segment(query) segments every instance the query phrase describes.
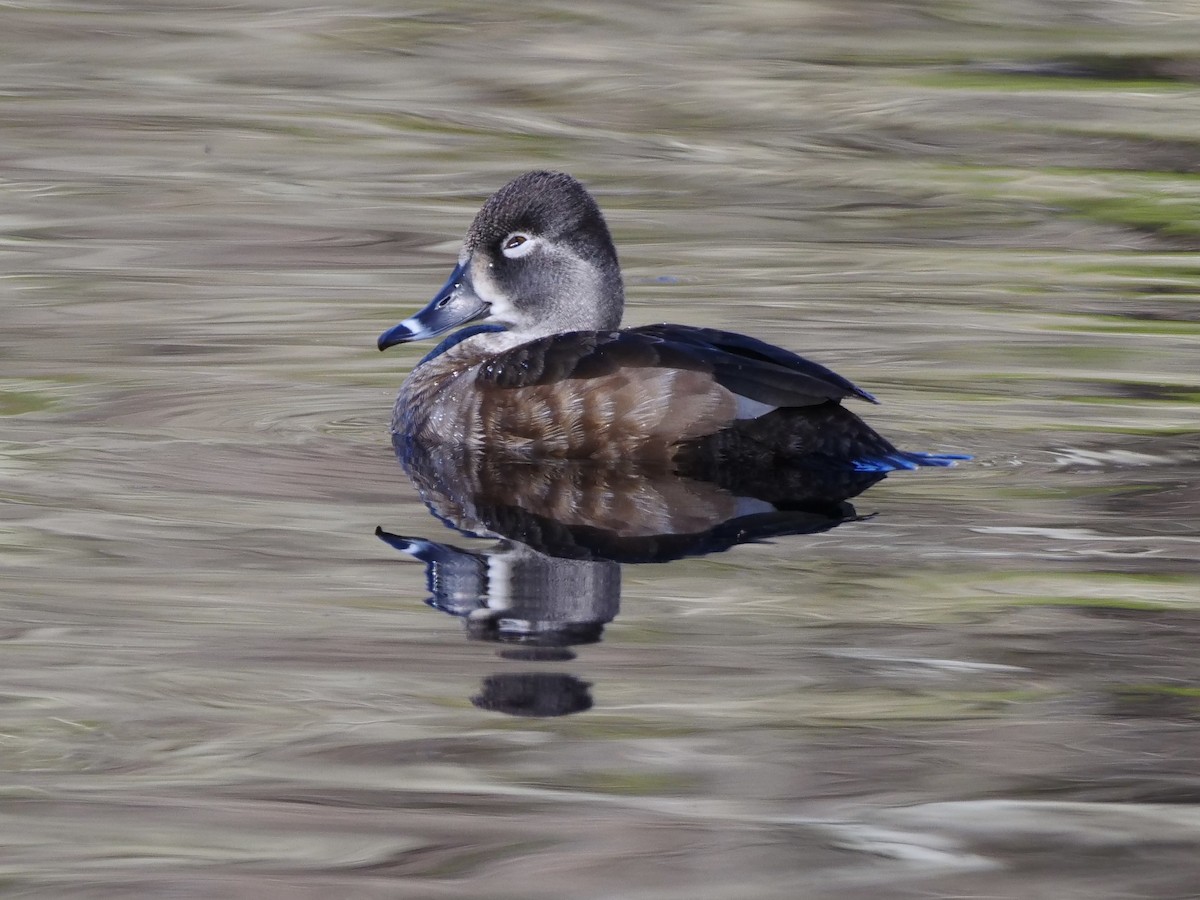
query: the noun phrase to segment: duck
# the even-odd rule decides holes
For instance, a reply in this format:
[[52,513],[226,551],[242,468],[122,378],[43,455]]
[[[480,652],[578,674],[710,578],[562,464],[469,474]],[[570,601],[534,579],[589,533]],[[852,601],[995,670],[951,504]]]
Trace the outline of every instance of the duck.
[[448,335],[414,366],[401,388],[390,420],[394,440],[498,453],[517,459],[684,464],[691,470],[742,463],[758,466],[815,464],[872,472],[951,465],[965,455],[900,451],[841,404],[847,399],[878,403],[872,395],[826,367],[773,344],[739,333],[675,323],[621,328],[625,302],[623,278],[614,242],[598,203],[580,181],[565,172],[532,171],[511,180],[488,198],[468,228],[450,278],[423,309],[378,336],[378,349]]

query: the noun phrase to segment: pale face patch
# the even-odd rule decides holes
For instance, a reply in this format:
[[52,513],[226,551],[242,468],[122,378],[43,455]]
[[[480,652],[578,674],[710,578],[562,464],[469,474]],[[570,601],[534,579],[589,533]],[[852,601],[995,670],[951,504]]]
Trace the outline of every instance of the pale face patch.
[[516,324],[516,311],[510,298],[499,286],[493,276],[493,263],[484,263],[484,257],[474,256],[469,269],[470,281],[476,295],[490,307],[489,319],[505,324]]

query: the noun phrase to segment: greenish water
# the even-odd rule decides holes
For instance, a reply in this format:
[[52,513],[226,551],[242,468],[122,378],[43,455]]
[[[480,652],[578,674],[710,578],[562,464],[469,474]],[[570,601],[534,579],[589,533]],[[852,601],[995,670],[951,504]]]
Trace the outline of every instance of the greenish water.
[[[0,676],[0,893],[21,897],[502,898],[1194,897],[1200,879],[1200,406],[1200,3],[806,3],[557,5],[440,3],[417,10],[369,0],[309,8],[255,0],[233,5],[53,3],[0,6]],[[426,604],[425,570],[375,538],[376,527],[481,549],[432,518],[395,460],[386,431],[393,396],[422,347],[377,353],[375,335],[433,296],[479,203],[514,174],[539,166],[566,169],[590,185],[608,215],[627,275],[631,325],[665,320],[728,328],[771,340],[834,368],[884,401],[855,411],[904,448],[975,453],[964,467],[894,475],[854,501],[865,521],[620,573],[619,614],[570,661],[514,659]],[[588,693],[590,709],[558,718],[511,717],[472,704],[499,675],[562,674]]]

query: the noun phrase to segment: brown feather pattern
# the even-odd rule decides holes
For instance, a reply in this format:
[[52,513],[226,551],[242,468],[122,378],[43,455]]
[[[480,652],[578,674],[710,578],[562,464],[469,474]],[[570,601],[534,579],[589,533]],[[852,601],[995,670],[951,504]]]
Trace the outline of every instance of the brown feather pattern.
[[[583,459],[670,459],[677,444],[717,432],[732,423],[738,402],[732,392],[717,383],[710,372],[649,366],[610,366],[607,374],[584,378],[568,376],[566,358],[528,352],[523,360],[507,359],[503,372],[494,368],[495,359],[467,340],[417,367],[405,382],[394,411],[393,429],[417,440],[476,448],[503,446],[511,455]],[[520,386],[503,386],[496,381],[523,382]],[[524,371],[521,380],[506,373]],[[574,359],[594,359],[581,352]]]

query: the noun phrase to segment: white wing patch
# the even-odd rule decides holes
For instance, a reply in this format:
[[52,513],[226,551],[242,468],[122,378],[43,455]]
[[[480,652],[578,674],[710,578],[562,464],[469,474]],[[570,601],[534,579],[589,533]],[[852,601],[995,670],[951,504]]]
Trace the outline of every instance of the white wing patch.
[[778,408],[778,407],[735,394],[737,404],[734,419],[742,420],[756,419]]

